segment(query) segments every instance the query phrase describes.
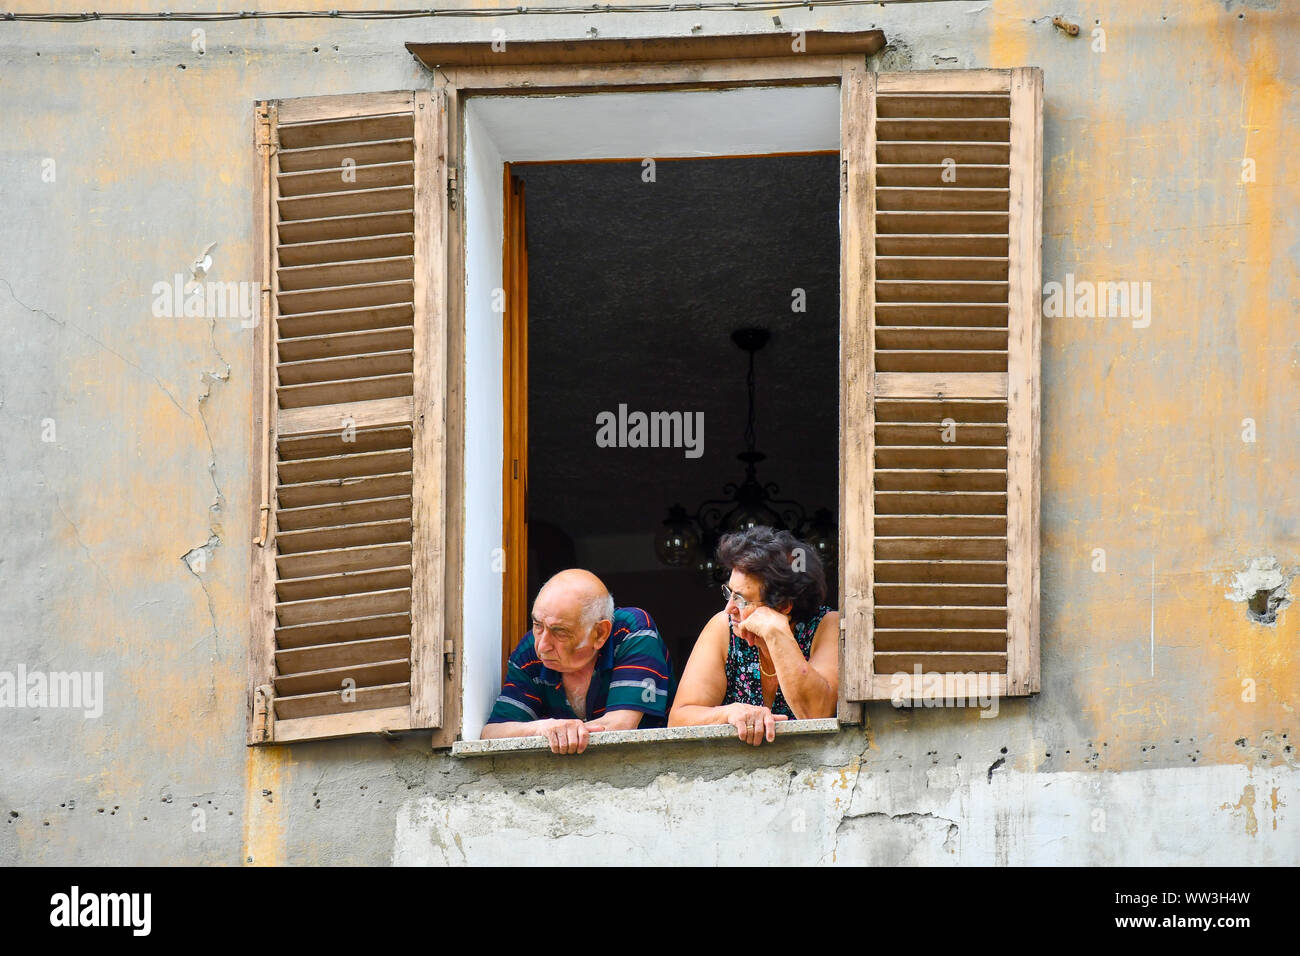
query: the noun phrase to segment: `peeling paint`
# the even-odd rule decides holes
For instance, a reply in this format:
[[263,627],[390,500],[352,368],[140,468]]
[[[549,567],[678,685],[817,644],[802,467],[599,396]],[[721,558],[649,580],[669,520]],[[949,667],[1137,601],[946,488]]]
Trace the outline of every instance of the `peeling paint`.
[[1219,809],[1223,810],[1238,811],[1234,816],[1241,815],[1244,819],[1245,831],[1248,836],[1255,837],[1258,832],[1258,824],[1254,806],[1256,797],[1254,785],[1248,784],[1243,787],[1241,796],[1236,804],[1222,804]]

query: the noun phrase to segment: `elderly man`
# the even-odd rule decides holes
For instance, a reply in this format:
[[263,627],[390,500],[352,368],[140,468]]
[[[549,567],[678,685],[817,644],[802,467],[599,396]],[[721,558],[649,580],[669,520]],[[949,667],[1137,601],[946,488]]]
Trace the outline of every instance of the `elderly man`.
[[638,608],[615,608],[612,597],[600,579],[586,570],[572,569],[555,574],[540,590],[533,606],[532,626],[510,657],[506,680],[482,734],[483,739],[545,735],[554,754],[583,753],[593,732],[664,726],[676,687],[666,646],[650,616]]

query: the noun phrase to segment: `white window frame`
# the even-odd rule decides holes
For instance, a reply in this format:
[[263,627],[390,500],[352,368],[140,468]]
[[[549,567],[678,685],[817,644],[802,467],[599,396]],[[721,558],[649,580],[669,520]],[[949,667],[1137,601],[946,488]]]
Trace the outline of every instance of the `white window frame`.
[[[503,329],[500,314],[492,311],[493,293],[502,284],[503,206],[503,164],[507,162],[733,156],[840,150],[840,85],[833,80],[797,86],[745,86],[723,89],[654,91],[599,91],[551,96],[490,93],[462,99],[463,185],[465,233],[465,418],[463,644],[461,659],[461,743],[455,748],[465,755],[490,750],[476,742],[500,688],[503,572],[494,570],[494,550],[502,546],[503,409],[502,405]],[[656,730],[620,733],[619,742],[658,739]]]

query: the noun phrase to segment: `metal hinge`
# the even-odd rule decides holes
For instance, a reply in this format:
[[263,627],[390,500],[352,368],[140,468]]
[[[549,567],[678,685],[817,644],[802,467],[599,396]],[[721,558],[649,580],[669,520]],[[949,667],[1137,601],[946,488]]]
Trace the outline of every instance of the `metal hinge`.
[[259,742],[271,742],[273,738],[273,714],[274,685],[266,684],[257,686],[254,693],[254,738]]
[[456,208],[458,185],[458,172],[456,168],[448,166],[447,171],[447,189],[449,206],[452,210]]
[[454,643],[450,640],[446,640],[444,643],[444,652],[448,665],[450,666],[454,665],[455,659]]
[[849,178],[848,164],[848,160],[842,160],[841,166],[842,186],[842,191],[846,193],[848,192],[848,176]]
[[259,149],[268,148],[273,151],[277,150],[279,145],[276,124],[273,118],[275,108],[268,103],[257,108],[257,138],[256,145]]

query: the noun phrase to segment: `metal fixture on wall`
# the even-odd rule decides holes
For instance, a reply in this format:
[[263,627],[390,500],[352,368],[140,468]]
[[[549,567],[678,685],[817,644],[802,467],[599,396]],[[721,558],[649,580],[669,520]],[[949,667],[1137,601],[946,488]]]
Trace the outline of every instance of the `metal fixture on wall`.
[[771,332],[764,328],[745,328],[731,332],[732,341],[741,349],[749,353],[749,367],[747,376],[748,410],[744,436],[745,450],[736,456],[745,466],[745,479],[739,483],[728,483],[723,488],[724,498],[704,500],[691,515],[679,502],[670,508],[662,531],[656,536],[655,547],[659,561],[669,567],[693,569],[710,584],[725,580],[725,572],[716,566],[716,548],[722,534],[763,525],[790,531],[815,550],[830,576],[835,564],[837,531],[832,513],[826,507],[819,508],[810,516],[802,504],[791,499],[779,499],[779,486],[773,482],[760,482],[756,475],[757,465],[767,457],[756,449],[755,412],[755,354],[769,342]]

